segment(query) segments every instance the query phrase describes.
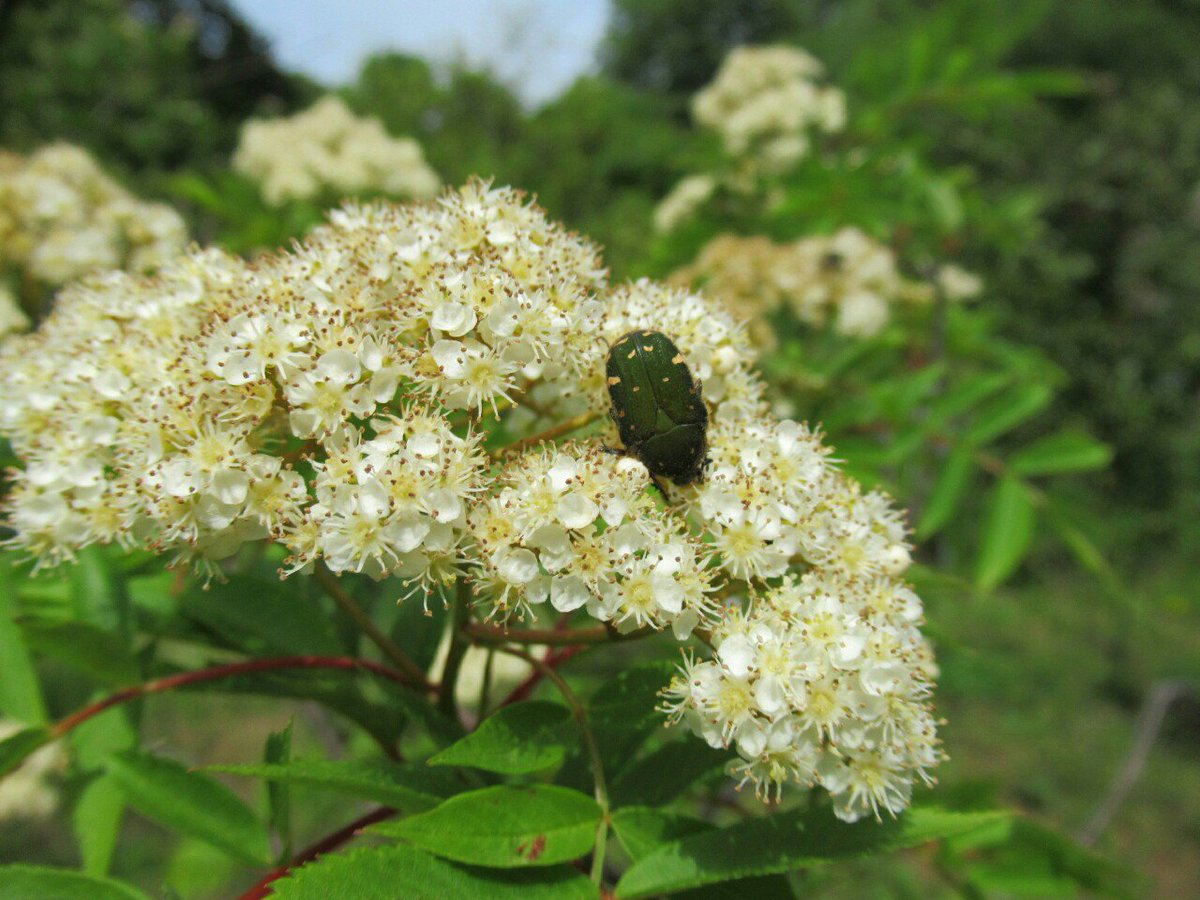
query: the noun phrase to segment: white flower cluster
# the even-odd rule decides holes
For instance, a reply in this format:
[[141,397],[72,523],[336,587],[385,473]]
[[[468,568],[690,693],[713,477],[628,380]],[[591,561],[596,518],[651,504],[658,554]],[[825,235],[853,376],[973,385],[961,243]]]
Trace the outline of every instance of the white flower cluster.
[[[724,300],[734,312],[752,319],[786,304],[800,320],[818,327],[830,323],[838,333],[856,337],[872,337],[886,325],[896,304],[918,305],[931,303],[935,295],[934,285],[902,276],[893,250],[854,227],[845,227],[828,236],[807,237],[781,246],[764,237],[744,237],[728,234],[717,236],[705,246],[694,262],[670,276],[674,283],[702,285],[706,291]],[[979,279],[954,265],[942,268],[938,283],[949,300],[965,299],[980,290]]]
[[188,239],[182,218],[167,205],[140,201],[106,175],[86,150],[68,144],[52,144],[26,157],[0,152],[0,269],[8,267],[23,271],[44,284],[59,286],[88,273],[119,268],[137,272],[153,271],[181,252]]
[[799,48],[778,45],[737,47],[728,54],[712,83],[693,96],[692,111],[695,121],[719,134],[728,160],[719,171],[691,175],[682,179],[659,203],[654,212],[654,225],[660,232],[671,232],[693,217],[718,194],[753,203],[772,202],[775,193],[762,194],[763,176],[783,175],[811,153],[814,133],[835,133],[846,127],[845,95],[840,89],[818,83],[824,69],[814,57]]
[[[448,583],[458,574],[468,501],[479,487],[482,458],[473,436],[457,437],[444,415],[420,409],[402,409],[398,414],[374,419],[369,423],[374,436],[366,440],[359,428],[344,424],[322,438],[323,460],[310,463],[317,473],[313,483],[316,502],[294,517],[283,540],[293,551],[294,569],[321,557],[332,570],[362,572],[379,579],[388,573],[429,583]],[[298,494],[303,492],[303,481],[293,473]]]
[[265,201],[276,206],[293,199],[306,199],[326,191],[341,195],[362,192],[379,192],[400,198],[429,198],[438,192],[441,179],[426,163],[420,144],[411,138],[394,138],[387,133],[378,118],[355,116],[342,100],[332,95],[324,97],[308,109],[288,118],[248,121],[242,128],[239,144],[232,161],[233,168],[259,182]]
[[184,255],[151,280],[114,272],[82,281],[62,292],[52,314],[35,333],[9,338],[0,348],[0,428],[24,462],[6,502],[15,542],[50,563],[89,543],[119,540],[210,561],[228,557],[245,542],[272,536],[293,550],[297,567],[322,557],[332,569],[438,579],[459,562],[468,499],[480,486],[485,460],[471,431],[450,427],[449,409],[468,410],[462,424],[543,377],[574,377],[593,352],[601,277],[594,247],[551,223],[512,192],[475,184],[432,205],[345,207],[294,251],[248,264],[214,250]]
[[708,595],[712,578],[707,550],[684,529],[682,521],[657,507],[646,491],[647,472],[638,461],[617,458],[593,445],[568,444],[554,451],[532,450],[512,461],[500,475],[498,493],[479,506],[472,517],[472,530],[484,569],[481,581],[502,617],[547,602],[560,613],[584,608],[598,620],[634,627],[671,625],[682,641],[702,622],[713,624],[715,607]]
[[692,105],[693,115],[697,122],[716,131],[722,138],[726,150],[732,157],[753,159],[757,167],[769,172],[783,172],[810,153],[810,136],[813,131],[836,132],[844,128],[846,119],[845,96],[839,88],[818,84],[824,68],[815,58],[799,48],[777,45],[738,47],[728,54],[712,83],[695,95]]
[[[604,335],[608,344],[631,329],[656,327],[673,336],[700,380],[711,411],[708,469],[703,483],[670,491],[681,503],[667,507],[674,520],[659,525],[675,542],[699,540],[698,551],[679,555],[688,562],[707,558],[708,587],[699,590],[689,569],[671,571],[677,585],[661,584],[653,594],[680,636],[694,621],[669,618],[678,605],[679,584],[691,585],[683,610],[694,609],[701,628],[712,626],[709,591],[731,598],[799,570],[806,573],[799,584],[815,598],[811,615],[769,615],[770,601],[756,597],[744,611],[731,599],[717,613],[713,644],[722,649],[709,663],[689,662],[671,689],[668,709],[717,746],[735,745],[740,758],[732,770],[764,796],[778,795],[784,782],[821,785],[834,795],[837,813],[848,820],[885,810],[895,813],[906,807],[914,779],[924,779],[942,757],[929,698],[936,672],[930,649],[919,633],[921,602],[901,578],[911,562],[903,516],[880,491],[865,492],[831,463],[828,450],[804,424],[775,420],[763,408],[761,384],[747,365],[752,356],[746,335],[709,298],[640,281],[614,294],[606,311]],[[549,488],[534,486],[556,480],[522,460],[520,484],[508,513],[489,516],[502,538],[493,545],[515,547],[512,509],[527,505],[550,509]],[[561,571],[547,565],[537,541],[528,541],[530,554],[514,594],[533,587],[535,602],[556,598],[541,579],[575,575],[573,555]],[[865,640],[857,654],[848,648],[835,663],[817,651],[836,641],[822,632],[815,650],[809,629],[832,628],[836,618]],[[602,589],[577,595],[597,619],[633,621],[628,605],[613,613],[602,606]],[[743,664],[723,642],[740,631],[759,656]],[[604,538],[610,527],[598,498],[583,533]],[[824,714],[824,727],[810,728],[828,688],[847,706]],[[777,668],[779,681],[755,688],[764,666]],[[638,560],[619,551],[607,560],[613,571]],[[611,479],[621,467],[598,457],[595,465]],[[876,699],[858,703],[858,684]],[[781,589],[775,595],[781,605],[790,594]],[[584,494],[599,497],[592,485]]]
[[[909,560],[902,517],[879,492],[866,493],[836,468],[813,432],[767,414],[748,336],[713,299],[645,280],[610,289],[593,246],[558,227],[513,192],[474,183],[431,204],[346,206],[292,251],[249,264],[213,250],[181,256],[153,279],[112,272],[68,287],[38,330],[0,343],[0,428],[23,461],[5,503],[12,543],[51,563],[88,543],[118,541],[173,553],[209,570],[249,541],[274,540],[291,550],[288,574],[316,565],[432,587],[463,578],[495,618],[581,610],[621,631],[670,628],[679,639],[711,632],[720,653],[674,689],[673,712],[741,754],[738,772],[766,793],[779,790],[782,741],[813,757],[817,780],[797,756],[786,777],[826,786],[852,815],[869,808],[899,809],[911,779],[938,760],[926,697],[934,669],[918,632],[919,602],[900,580]],[[609,345],[639,328],[668,333],[703,386],[711,461],[704,481],[657,495],[642,464],[605,449],[619,444],[611,421],[599,435],[561,444],[540,443],[532,427],[594,422],[609,411],[604,365]],[[822,597],[769,615],[764,586],[801,570],[800,589]],[[826,613],[863,640],[821,656],[808,633]],[[831,711],[813,731],[819,685],[827,684],[850,704],[839,719]],[[774,687],[760,687],[778,656],[767,637],[792,654]],[[744,708],[711,693],[727,681],[750,691]],[[484,435],[522,445],[484,453]],[[886,789],[856,787],[887,775]],[[736,597],[757,596],[742,610]]]
[[798,558],[811,566],[849,576],[901,575],[911,562],[903,519],[881,492],[862,493],[860,486],[828,462],[828,450],[806,426],[790,421],[773,422],[764,414],[748,420],[718,420],[710,430],[711,466],[704,482],[689,489],[694,511],[703,522],[719,562],[732,578],[744,581],[761,581],[783,576]]
[[[59,803],[59,791],[49,780],[64,768],[67,762],[66,753],[60,743],[53,743],[40,748],[24,760],[20,768],[8,774],[0,783],[0,824],[9,824],[16,820],[24,820],[44,818],[54,812]],[[14,720],[0,718],[0,742],[20,732],[26,726]]]
[[706,661],[689,660],[666,693],[666,709],[715,747],[734,746],[741,759],[730,768],[762,796],[778,796],[786,782],[822,786],[831,794],[836,815],[849,822],[885,811],[896,815],[909,805],[914,780],[932,781],[928,772],[942,760],[930,698],[938,670],[920,630],[923,606],[913,591],[902,583],[889,578],[856,578],[815,569],[756,595],[746,611],[732,611],[713,632],[714,659]]

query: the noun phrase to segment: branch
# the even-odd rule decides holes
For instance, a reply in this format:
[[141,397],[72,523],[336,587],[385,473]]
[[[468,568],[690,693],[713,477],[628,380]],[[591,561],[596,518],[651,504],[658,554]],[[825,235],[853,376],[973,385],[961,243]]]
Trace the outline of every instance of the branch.
[[1097,808],[1078,836],[1079,843],[1093,847],[1135,785],[1147,762],[1149,754],[1159,734],[1168,708],[1175,700],[1192,694],[1195,689],[1193,684],[1185,679],[1157,681],[1144,701],[1139,713],[1135,740],[1128,753],[1121,771],[1110,787],[1109,793]]
[[340,609],[348,615],[355,623],[379,648],[383,653],[406,677],[410,685],[426,691],[434,690],[423,670],[379,628],[366,612],[354,599],[324,562],[318,560],[314,568],[314,574],[317,581]]
[[273,891],[270,885],[275,881],[285,876],[295,869],[339,847],[354,837],[363,829],[370,825],[387,819],[395,815],[398,810],[388,807],[380,807],[364,815],[338,830],[316,842],[293,858],[287,865],[276,868],[241,896],[239,900],[261,900],[271,895]]
[[559,437],[584,427],[601,417],[599,412],[590,411],[574,417],[532,436],[521,439],[493,452],[493,456],[497,457],[522,450],[540,443],[554,440]]
[[249,673],[287,669],[332,669],[350,671],[366,671],[405,686],[411,686],[409,679],[402,673],[377,663],[348,657],[288,656],[253,660],[187,672],[154,680],[126,688],[81,709],[60,720],[49,729],[51,740],[61,737],[86,721],[113,707],[143,696]]

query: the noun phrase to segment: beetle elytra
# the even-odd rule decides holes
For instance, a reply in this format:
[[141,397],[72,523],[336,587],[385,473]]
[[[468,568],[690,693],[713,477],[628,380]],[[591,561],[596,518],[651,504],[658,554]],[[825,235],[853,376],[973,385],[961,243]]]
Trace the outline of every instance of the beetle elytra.
[[669,337],[659,331],[639,330],[628,333],[615,342],[609,350],[606,367],[607,385],[612,405],[611,416],[616,424],[626,453],[639,459],[654,478],[665,477],[681,486],[701,480],[707,461],[707,410],[701,395],[701,386],[694,378],[683,356]]

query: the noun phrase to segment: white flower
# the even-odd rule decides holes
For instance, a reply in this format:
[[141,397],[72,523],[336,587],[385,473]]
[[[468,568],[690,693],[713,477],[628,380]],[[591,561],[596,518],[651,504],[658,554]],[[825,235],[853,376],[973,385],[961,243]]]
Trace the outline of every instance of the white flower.
[[518,548],[506,548],[498,553],[493,561],[497,572],[509,585],[522,585],[527,584],[535,579],[539,572],[538,559],[536,555],[529,550]]

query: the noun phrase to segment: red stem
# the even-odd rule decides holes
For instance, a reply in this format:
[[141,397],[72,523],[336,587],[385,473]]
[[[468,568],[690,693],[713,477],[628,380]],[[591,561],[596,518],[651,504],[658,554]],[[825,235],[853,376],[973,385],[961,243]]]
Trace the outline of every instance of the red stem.
[[355,820],[337,831],[319,840],[294,857],[287,865],[275,868],[240,897],[240,900],[261,900],[273,894],[271,884],[286,875],[292,870],[316,859],[322,855],[335,849],[353,838],[363,829],[370,825],[387,819],[395,815],[398,810],[388,807],[380,807]]
[[303,656],[289,656],[253,660],[177,674],[126,688],[79,710],[58,721],[50,730],[52,739],[57,739],[81,724],[110,708],[145,695],[164,692],[180,687],[212,681],[243,674],[284,669],[332,669],[352,671],[366,671],[405,686],[411,686],[410,679],[401,672],[375,662],[345,657]]

